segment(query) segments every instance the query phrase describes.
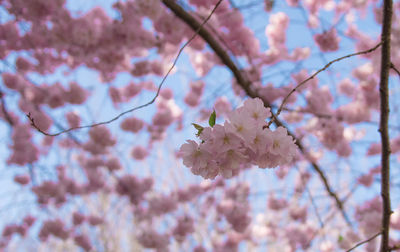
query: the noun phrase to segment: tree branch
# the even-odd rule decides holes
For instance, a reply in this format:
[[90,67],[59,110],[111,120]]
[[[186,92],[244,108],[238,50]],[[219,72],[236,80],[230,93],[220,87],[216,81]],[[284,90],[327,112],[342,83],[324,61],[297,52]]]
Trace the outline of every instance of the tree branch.
[[56,136],[75,130],[86,128],[90,128],[102,125],[108,124],[117,120],[124,115],[140,109],[148,106],[154,103],[158,96],[164,83],[171,72],[175,66],[181,54],[185,48],[197,35],[204,25],[209,20],[220,4],[223,0],[219,0],[205,20],[201,23],[197,29],[195,29],[195,32],[190,38],[180,49],[172,65],[167,72],[158,86],[157,91],[155,95],[149,102],[125,111],[119,114],[113,118],[106,121],[96,123],[89,125],[74,127],[63,130],[56,133],[49,133],[42,130],[36,125],[34,119],[29,112],[27,115],[26,115],[30,122],[32,127],[33,127],[38,131],[43,134],[47,136]]
[[[228,67],[234,76],[238,84],[246,93],[249,97],[254,98],[258,97],[263,100],[264,105],[271,108],[271,104],[265,99],[259,96],[257,92],[251,88],[251,82],[244,76],[240,70],[234,63],[227,52],[209,31],[204,26],[203,28],[196,19],[173,0],[162,0],[165,6],[169,8],[179,18],[192,28],[194,30],[198,31],[198,33],[208,44],[220,59],[224,65]],[[299,139],[280,121],[275,116],[273,112],[272,114],[273,118],[275,118],[274,122],[276,126],[280,126],[284,127],[288,130],[288,134],[294,138],[299,149],[303,155],[310,163],[319,176],[327,192],[334,200],[337,206],[348,225],[351,225],[350,221],[345,212],[343,204],[331,187],[326,176],[320,167],[314,162],[309,159],[306,150]]]
[[[328,68],[334,63],[354,56],[371,53],[377,49],[381,46],[382,42],[381,42],[374,47],[367,50],[354,53],[343,56],[335,59],[329,62],[322,68],[301,82],[286,95],[283,100],[276,114],[276,118],[280,114],[283,108],[283,107],[291,95],[307,82],[311,80],[317,76],[320,73]],[[269,126],[272,123],[275,117],[269,122]]]
[[383,233],[381,232],[379,232],[368,239],[360,242],[356,244],[356,245],[351,248],[345,251],[348,252],[349,252],[353,250],[362,245],[371,241]]
[[389,231],[390,217],[392,213],[391,207],[390,196],[390,142],[388,129],[389,113],[389,93],[388,89],[389,71],[392,65],[390,58],[390,44],[392,11],[392,0],[384,0],[383,5],[383,20],[381,38],[382,43],[381,58],[380,85],[379,84],[380,102],[380,125],[379,130],[381,137],[381,144],[382,148],[381,159],[381,193],[383,209],[382,218],[382,236],[380,250],[382,252],[389,251]]
[[393,63],[391,63],[390,66],[390,68],[394,70],[399,76],[400,78],[400,71],[395,67]]

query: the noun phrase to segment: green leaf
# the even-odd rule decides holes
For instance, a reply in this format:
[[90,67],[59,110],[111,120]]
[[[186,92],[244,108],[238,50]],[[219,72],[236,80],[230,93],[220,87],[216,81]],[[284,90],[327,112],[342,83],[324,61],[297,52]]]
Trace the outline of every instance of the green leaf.
[[215,109],[210,116],[209,120],[209,124],[212,128],[215,124],[216,122],[216,114]]
[[205,128],[200,125],[193,123],[192,124],[198,131],[196,134],[197,137],[199,137],[202,132],[204,129]]
[[344,239],[342,235],[339,235],[338,240],[338,242],[340,242]]

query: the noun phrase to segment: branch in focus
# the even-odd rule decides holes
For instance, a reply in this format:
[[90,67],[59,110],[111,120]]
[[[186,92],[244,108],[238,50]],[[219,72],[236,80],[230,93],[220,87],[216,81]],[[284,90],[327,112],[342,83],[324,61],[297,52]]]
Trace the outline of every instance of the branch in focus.
[[[320,73],[324,71],[328,68],[334,63],[354,56],[371,53],[372,52],[379,48],[382,44],[382,42],[381,42],[374,47],[367,50],[354,53],[343,56],[331,61],[328,63],[322,68],[301,82],[294,88],[289,92],[287,96],[285,96],[276,114],[276,118],[280,114],[283,108],[283,107],[291,95],[307,82],[311,80],[317,76]],[[274,121],[275,117],[269,122],[269,125]]]
[[[221,46],[220,42],[216,40],[214,35],[212,34],[195,19],[191,14],[187,12],[173,0],[163,0],[162,2],[179,18],[192,28],[194,30],[198,31],[198,34],[204,39],[217,55],[223,64],[228,67],[234,76],[237,83],[246,93],[249,97],[262,99],[265,107],[271,107],[271,104],[265,99],[260,96],[256,91],[251,88],[251,82],[243,75],[241,71],[235,64],[227,52],[227,50]],[[272,113],[275,125],[285,127],[287,130],[289,135],[292,136],[304,157],[310,162],[313,168],[318,174],[323,183],[324,186],[329,195],[333,198],[337,206],[348,225],[351,226],[350,220],[345,212],[343,204],[331,187],[326,176],[320,167],[314,162],[308,159],[308,154],[301,142],[284,124],[275,117],[274,113]]]
[[27,116],[30,121],[31,125],[38,131],[43,134],[47,136],[56,136],[75,130],[86,128],[90,128],[102,125],[108,124],[117,120],[126,114],[127,114],[140,109],[148,106],[154,103],[158,96],[164,83],[171,72],[175,66],[181,54],[187,45],[194,39],[205,24],[206,24],[222,1],[223,0],[219,0],[213,9],[207,17],[199,26],[195,31],[195,32],[190,38],[180,49],[172,65],[167,72],[158,86],[157,91],[155,95],[149,102],[125,111],[119,114],[113,118],[109,120],[89,125],[69,128],[56,133],[49,133],[42,130],[36,125],[33,117],[28,112]]
[[380,251],[383,252],[389,251],[389,240],[390,218],[391,214],[392,214],[390,198],[390,155],[391,151],[390,146],[390,141],[388,129],[389,113],[389,92],[388,88],[389,76],[389,71],[392,65],[390,57],[390,43],[392,18],[393,6],[392,0],[384,0],[383,5],[383,18],[381,38],[382,43],[381,58],[380,85],[379,83],[380,105],[380,123],[379,130],[381,137],[381,181],[382,213],[382,237],[380,247]]

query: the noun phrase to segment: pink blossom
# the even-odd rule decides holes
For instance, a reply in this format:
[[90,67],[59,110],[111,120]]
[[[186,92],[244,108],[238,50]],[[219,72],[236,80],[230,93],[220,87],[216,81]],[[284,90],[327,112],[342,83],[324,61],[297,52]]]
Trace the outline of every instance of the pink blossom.
[[397,230],[400,230],[400,210],[398,207],[393,213],[391,216],[390,223],[390,227]]
[[305,59],[309,58],[309,57],[311,53],[311,49],[307,47],[303,47],[305,48],[295,48],[292,53],[289,57],[290,60],[297,61],[305,60]]
[[173,92],[172,90],[168,88],[165,88],[160,91],[160,96],[167,100],[172,99],[173,97]]
[[87,220],[90,225],[95,226],[102,224],[104,222],[103,218],[102,218],[98,216],[91,215],[87,217]]
[[[197,52],[189,50],[189,58],[195,70],[197,75],[202,77],[208,74],[212,67],[215,65],[216,57],[215,55],[209,52]],[[193,47],[193,44],[192,43],[189,45]]]
[[237,150],[231,149],[227,151],[220,157],[220,165],[219,163],[220,169],[220,174],[225,178],[230,178],[236,175],[237,175],[240,165],[246,162],[247,158],[243,153]]
[[366,104],[362,101],[355,101],[348,104],[339,107],[336,112],[336,117],[341,118],[347,122],[352,124],[370,120],[371,114],[370,110],[368,109],[368,105]]
[[21,57],[18,57],[16,61],[16,64],[18,71],[22,72],[26,72],[31,70],[33,66],[32,67],[32,63],[25,58]]
[[5,237],[10,237],[14,234],[12,233],[16,233],[18,229],[18,225],[14,224],[9,224],[8,226],[7,224],[3,230],[2,236]]
[[144,199],[144,194],[151,189],[153,185],[153,181],[151,178],[143,179],[141,180],[132,175],[125,175],[119,179],[117,184],[116,187],[116,192],[121,195],[127,195],[129,198],[132,204],[137,205]]
[[111,132],[109,130],[106,126],[99,126],[95,127],[92,127],[89,132],[90,138],[96,143],[102,146],[111,146],[115,145],[116,141],[116,140],[112,138]]
[[231,105],[227,98],[224,95],[223,97],[219,97],[215,102],[214,107],[217,115],[225,115],[232,110]]
[[80,247],[86,251],[90,251],[92,248],[92,246],[90,240],[88,236],[83,234],[79,234],[81,235],[76,235],[74,238],[75,243]]
[[297,149],[292,137],[287,134],[287,130],[286,129],[282,127],[278,127],[275,131],[271,132],[270,130],[268,135],[270,139],[269,140],[270,145],[269,146],[269,150],[271,154],[276,155],[280,155],[282,159],[284,159],[286,164],[287,163],[291,162],[294,157],[296,154]]
[[56,220],[48,220],[44,222],[41,229],[39,233],[39,237],[42,241],[46,241],[50,235],[52,235],[59,238],[63,240],[66,240],[69,236],[70,235],[69,230],[66,229],[63,222],[59,219],[54,219]]
[[212,133],[213,145],[210,149],[210,151],[212,147],[212,149],[214,153],[218,153],[225,152],[231,149],[237,149],[241,146],[242,142],[240,138],[236,135],[230,132],[226,132],[226,127],[224,127],[220,125],[215,125],[213,128]]
[[81,224],[85,221],[86,217],[82,214],[78,212],[74,212],[72,218],[73,216],[73,224],[76,226]]
[[209,161],[205,167],[197,166],[192,167],[191,170],[193,174],[202,176],[203,178],[208,179],[213,179],[219,174],[220,170],[220,166],[214,161]]
[[81,87],[75,82],[71,82],[70,85],[69,89],[66,93],[66,99],[69,103],[74,104],[82,104],[86,101],[88,94],[86,90]]
[[2,74],[3,82],[7,88],[16,90],[21,88],[23,85],[23,83],[20,77],[16,75],[9,73],[4,73]]
[[23,175],[17,175],[14,177],[14,181],[19,184],[21,185],[25,185],[29,183],[30,181],[30,176],[25,174]]
[[228,116],[228,120],[224,125],[226,128],[227,132],[230,132],[239,136],[244,140],[249,141],[251,141],[255,136],[255,131],[256,125],[255,125],[253,120],[251,120],[251,116],[243,109],[237,109],[239,110],[232,111]]
[[297,206],[293,205],[289,207],[289,213],[290,217],[294,220],[298,220],[302,222],[304,222],[307,218],[307,208],[306,206],[302,207]]
[[331,28],[330,30],[326,31],[321,34],[318,34],[314,36],[314,39],[319,47],[321,51],[325,52],[336,51],[338,50],[339,46],[340,39],[337,35],[337,33],[335,28]]
[[272,194],[268,199],[268,206],[270,209],[278,211],[281,210],[285,209],[288,205],[287,201],[285,199],[281,199],[275,198]]
[[355,94],[356,90],[356,88],[353,83],[352,83],[350,79],[343,79],[339,84],[339,92],[348,96],[351,97]]
[[129,117],[131,118],[127,118],[123,121],[122,122],[120,126],[123,130],[135,133],[139,132],[143,127],[144,126],[144,122],[143,121],[139,119],[134,117]]
[[174,211],[177,207],[177,201],[174,197],[165,195],[156,195],[152,197],[151,197],[148,202],[149,206],[149,210],[152,215],[158,216]]
[[38,157],[39,152],[36,146],[32,143],[31,138],[32,137],[30,125],[26,124],[19,124],[15,126],[14,125],[12,135],[13,143],[11,146],[12,151],[13,151],[11,155],[7,161],[7,163],[12,163],[20,165],[24,165],[28,163],[32,163],[36,161]]
[[118,158],[113,157],[109,159],[108,159],[105,164],[105,165],[110,171],[114,171],[122,169],[122,166]]
[[199,105],[200,100],[200,96],[197,94],[193,92],[189,92],[185,97],[184,100],[187,105],[191,107],[195,107]]
[[133,81],[123,88],[123,94],[127,99],[128,100],[134,97],[138,94],[139,94],[141,90],[141,86],[133,83]]
[[153,116],[152,121],[153,125],[163,127],[168,126],[173,122],[174,118],[171,110],[167,108],[163,109],[159,109],[155,115]]
[[109,93],[112,101],[114,104],[118,104],[122,102],[123,101],[121,91],[115,87],[110,87],[109,89]]
[[292,7],[294,7],[298,6],[298,4],[299,0],[286,0],[287,4]]
[[137,146],[133,148],[131,154],[133,158],[137,160],[141,160],[145,159],[148,155],[149,154],[147,149],[141,146]]
[[30,215],[28,215],[24,217],[23,220],[24,224],[25,224],[29,227],[31,227],[34,223],[36,220],[36,218]]
[[209,158],[211,154],[198,145],[195,141],[191,140],[187,140],[187,143],[183,144],[180,149],[181,154],[182,152],[183,158],[183,164],[187,166],[188,167],[197,167],[202,168],[206,166],[207,164],[208,158]]
[[59,83],[55,83],[47,88],[47,96],[46,103],[52,108],[62,107],[65,103],[66,101],[65,97],[66,91],[63,86]]
[[151,229],[144,229],[141,234],[137,237],[138,241],[143,247],[147,248],[151,248],[155,249],[160,248],[165,248],[169,243],[169,239],[168,235],[164,234],[164,235],[157,233],[155,230]]
[[365,174],[361,176],[357,179],[357,182],[365,186],[366,187],[370,187],[372,185],[374,177],[372,173],[367,173],[369,174]]
[[244,112],[245,113],[246,113],[251,116],[250,117],[254,119],[256,123],[260,123],[262,124],[267,118],[271,116],[270,110],[269,108],[265,108],[264,105],[263,101],[259,98],[255,98],[253,99],[249,99],[245,101],[243,106]]
[[66,115],[67,121],[70,127],[79,127],[80,123],[81,120],[79,115],[77,114],[79,113],[73,112],[68,112]]

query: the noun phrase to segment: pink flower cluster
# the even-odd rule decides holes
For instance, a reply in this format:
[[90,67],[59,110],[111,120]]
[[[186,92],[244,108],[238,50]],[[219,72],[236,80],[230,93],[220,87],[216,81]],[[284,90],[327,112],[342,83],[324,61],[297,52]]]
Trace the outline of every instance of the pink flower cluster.
[[61,239],[64,240],[68,239],[70,232],[65,226],[62,220],[60,219],[57,219],[53,220],[49,220],[45,221],[39,233],[39,238],[44,241],[47,240],[50,235],[52,235]]
[[339,47],[340,38],[337,35],[336,29],[333,28],[320,34],[315,35],[314,38],[315,41],[319,47],[321,51],[326,52],[337,51]]
[[146,178],[141,180],[138,178],[132,175],[125,175],[119,179],[117,184],[116,187],[116,192],[121,196],[125,195],[129,197],[131,203],[135,205],[138,205],[143,199],[144,201],[144,194],[150,190],[152,188],[153,184],[153,180],[150,178]]
[[267,128],[266,119],[271,116],[269,108],[265,108],[261,98],[247,99],[242,106],[231,112],[228,116],[228,120],[222,125],[217,124],[212,127],[206,127],[201,129],[200,139],[202,140],[200,144],[192,140],[189,140],[179,148],[183,158],[183,163],[196,175],[200,175],[205,178],[214,178],[218,175],[222,175],[225,178],[229,178],[237,174],[241,168],[250,165],[256,165],[261,168],[271,168],[291,162],[296,154],[297,148],[292,137],[288,135],[287,131],[284,127],[279,127],[274,131]]
[[184,100],[187,105],[191,107],[195,107],[199,104],[201,96],[202,96],[205,84],[203,81],[195,81],[190,84],[190,92],[185,96]]
[[25,217],[24,216],[22,224],[17,225],[19,224],[12,224],[6,225],[4,229],[3,228],[2,236],[5,238],[11,238],[13,234],[20,234],[21,236],[25,236],[29,228],[33,225],[36,220],[35,218],[29,215]]

